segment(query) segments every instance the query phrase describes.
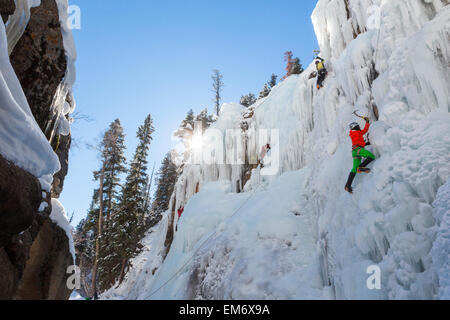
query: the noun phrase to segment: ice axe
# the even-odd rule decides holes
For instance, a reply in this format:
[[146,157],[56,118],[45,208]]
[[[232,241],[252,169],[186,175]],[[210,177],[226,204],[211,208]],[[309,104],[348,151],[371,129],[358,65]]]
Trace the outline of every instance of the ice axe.
[[358,110],[357,110],[353,112],[354,115],[358,117],[367,121],[369,118],[367,117],[362,116],[358,114]]
[[[358,117],[367,121],[368,120],[370,119],[367,117],[362,116],[358,114],[358,110],[357,110],[353,112],[354,115]],[[365,144],[370,145],[371,145],[370,139],[369,136],[369,132],[367,135],[367,143]]]

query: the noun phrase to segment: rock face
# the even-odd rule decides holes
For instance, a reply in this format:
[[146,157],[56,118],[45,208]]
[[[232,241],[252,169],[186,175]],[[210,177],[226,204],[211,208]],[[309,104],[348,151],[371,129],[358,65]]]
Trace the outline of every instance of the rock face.
[[[11,63],[21,84],[33,114],[42,131],[44,132],[48,139],[52,138],[51,132],[55,128],[58,118],[51,106],[59,85],[63,81],[67,67],[67,63],[57,6],[55,0],[42,0],[39,7],[31,8],[31,18],[24,33],[12,52],[10,58]],[[65,177],[68,171],[68,159],[71,140],[70,135],[57,137],[51,142],[59,158],[62,170],[55,175],[52,193],[52,197],[58,198],[62,191]]]
[[41,194],[41,189],[39,181],[33,176],[9,162],[0,156],[0,247],[6,245],[12,236],[21,232],[31,225],[39,208],[42,199]]
[[37,122],[45,134],[46,129],[54,120],[53,112],[50,107],[58,87],[65,75],[67,64],[57,6],[55,0],[42,0],[40,6],[35,8],[31,8],[31,17],[27,27],[23,35],[15,47],[10,57],[11,63],[15,71],[24,91],[34,116]]
[[48,217],[43,216],[39,216],[36,221],[38,232],[33,240],[32,244],[29,251],[29,257],[24,269],[16,297],[18,299],[34,300],[39,299],[68,299],[71,292],[67,288],[66,283],[68,276],[66,272],[68,265],[73,264],[73,259],[70,253],[68,240],[64,231],[53,223]]
[[[68,274],[66,274],[67,267],[73,264],[73,259],[70,253],[69,241],[64,230],[50,220],[51,205],[43,212],[37,213],[42,200],[42,193],[39,181],[35,177],[5,160],[0,154],[0,299],[49,299],[64,300],[69,298],[71,292],[66,285]],[[50,138],[49,130],[54,130],[57,118],[51,107],[58,87],[64,78],[67,65],[56,0],[41,0],[41,6],[31,9],[31,17],[26,29],[10,56],[11,63],[21,84],[33,114],[42,131]],[[68,158],[71,141],[71,136],[61,136],[51,142],[60,160],[62,170],[55,175],[51,196],[57,199],[62,191],[64,180],[68,170]],[[0,12],[4,20],[15,11],[14,0],[0,0]],[[50,204],[50,193],[46,200]]]
[[37,214],[30,228],[21,234],[14,236],[6,246],[0,249],[0,299],[14,299],[37,300],[45,299],[60,300],[65,300],[69,298],[71,291],[67,289],[66,284],[69,275],[66,273],[67,267],[73,263],[73,259],[70,252],[68,239],[64,231],[51,221],[49,217],[45,214]]
[[6,23],[8,16],[13,14],[15,10],[15,4],[14,0],[0,0],[0,13],[4,22]]

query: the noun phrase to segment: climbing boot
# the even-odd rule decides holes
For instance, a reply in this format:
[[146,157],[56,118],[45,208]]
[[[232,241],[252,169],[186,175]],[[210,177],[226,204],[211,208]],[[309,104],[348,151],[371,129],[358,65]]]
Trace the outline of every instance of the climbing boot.
[[346,191],[352,194],[353,192],[353,190],[351,186],[356,175],[355,173],[351,172],[349,175],[348,180],[346,184],[345,189]]
[[365,159],[363,163],[360,163],[362,164],[358,167],[365,168],[370,164],[370,163],[374,161],[374,159],[368,158],[366,159]]
[[357,173],[369,173],[372,171],[368,168],[364,167],[358,167],[357,169]]

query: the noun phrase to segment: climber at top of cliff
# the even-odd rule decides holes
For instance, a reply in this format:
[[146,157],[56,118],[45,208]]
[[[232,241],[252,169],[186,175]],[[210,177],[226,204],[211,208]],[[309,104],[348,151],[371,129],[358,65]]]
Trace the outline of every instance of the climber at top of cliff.
[[325,60],[318,56],[317,56],[316,60],[317,76],[317,89],[320,90],[323,86],[323,82],[328,73],[327,69],[325,68],[325,64],[324,62]]
[[[364,117],[366,124],[362,131],[357,121],[350,124],[350,133],[349,135],[352,141],[352,147],[353,167],[350,173],[345,189],[348,193],[353,193],[352,184],[355,177],[357,173],[368,173],[371,171],[367,167],[371,162],[375,160],[375,156],[369,151],[365,149],[367,144],[363,136],[368,133],[370,126],[370,121],[368,117]],[[362,158],[366,158],[366,159],[361,164]]]

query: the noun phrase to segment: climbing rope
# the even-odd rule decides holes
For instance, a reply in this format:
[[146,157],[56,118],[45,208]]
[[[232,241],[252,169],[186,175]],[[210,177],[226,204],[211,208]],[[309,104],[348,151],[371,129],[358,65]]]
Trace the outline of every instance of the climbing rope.
[[[217,235],[218,236],[223,233],[223,231],[219,233],[217,229],[209,236],[208,236],[194,252],[192,256],[177,270],[171,277],[149,295],[146,298],[150,298],[156,294],[173,280],[178,277],[181,272],[187,266],[193,261],[197,254],[203,247],[207,242]],[[235,216],[239,213],[242,208],[253,198],[260,185],[260,182],[250,195],[232,215],[225,220],[226,224]]]
[[57,152],[59,150],[60,142],[60,136],[62,135],[58,134],[57,133],[57,138],[56,145],[54,151],[55,152]]

